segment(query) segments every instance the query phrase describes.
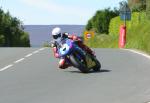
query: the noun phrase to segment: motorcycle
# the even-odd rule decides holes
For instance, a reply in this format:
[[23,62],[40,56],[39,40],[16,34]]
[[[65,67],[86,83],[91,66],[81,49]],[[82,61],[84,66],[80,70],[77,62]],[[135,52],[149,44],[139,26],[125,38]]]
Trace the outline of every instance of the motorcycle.
[[97,60],[98,59],[80,48],[75,41],[69,39],[65,39],[61,41],[58,48],[58,52],[61,56],[62,57],[66,59],[66,63],[67,63],[75,67],[76,68],[78,68],[81,72],[86,73],[90,72],[93,69],[95,72],[100,71],[101,65],[99,61]]

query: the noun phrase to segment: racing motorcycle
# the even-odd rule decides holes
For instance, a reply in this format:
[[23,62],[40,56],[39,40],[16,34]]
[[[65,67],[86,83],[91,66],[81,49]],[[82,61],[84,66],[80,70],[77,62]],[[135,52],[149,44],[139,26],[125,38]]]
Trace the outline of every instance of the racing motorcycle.
[[90,72],[92,70],[96,71],[94,72],[100,71],[101,65],[99,61],[98,61],[96,57],[88,53],[78,46],[76,42],[70,39],[67,39],[67,38],[63,40],[59,43],[61,44],[58,44],[58,53],[59,53],[61,57],[65,58],[66,62],[71,65],[75,67],[76,68],[78,68],[81,72],[86,73]]

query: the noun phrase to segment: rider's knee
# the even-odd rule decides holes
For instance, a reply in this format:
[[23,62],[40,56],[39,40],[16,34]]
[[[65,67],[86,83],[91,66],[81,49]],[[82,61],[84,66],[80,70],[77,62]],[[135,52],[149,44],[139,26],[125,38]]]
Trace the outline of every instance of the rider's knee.
[[59,62],[59,68],[63,69],[63,67],[65,63],[65,59],[61,59]]

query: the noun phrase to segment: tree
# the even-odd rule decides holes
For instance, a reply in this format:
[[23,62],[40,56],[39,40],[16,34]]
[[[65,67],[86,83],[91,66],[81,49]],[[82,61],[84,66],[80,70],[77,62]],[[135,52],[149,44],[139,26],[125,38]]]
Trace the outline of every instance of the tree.
[[22,27],[22,22],[18,19],[16,17],[12,17],[9,12],[5,13],[1,8],[0,11],[0,46],[13,47],[28,46],[30,46],[30,43],[28,34],[24,32],[23,28]]
[[86,30],[91,30],[92,28],[92,20],[90,19],[87,24],[86,26]]
[[4,42],[4,38],[3,31],[2,21],[4,14],[3,10],[0,8],[0,46],[3,46]]
[[145,11],[146,9],[146,0],[128,0],[128,4],[132,11],[135,12]]
[[109,7],[108,9],[100,10],[98,10],[94,16],[93,15],[92,19],[89,20],[86,26],[87,31],[88,30],[92,30],[91,29],[95,30],[95,32],[100,33],[104,33],[108,34],[109,24],[111,19],[114,17],[119,15],[119,11],[116,9],[112,10],[111,11]]

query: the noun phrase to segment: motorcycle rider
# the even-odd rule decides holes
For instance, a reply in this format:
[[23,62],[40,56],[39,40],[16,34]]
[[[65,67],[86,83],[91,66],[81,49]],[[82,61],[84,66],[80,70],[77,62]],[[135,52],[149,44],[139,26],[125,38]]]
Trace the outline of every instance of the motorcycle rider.
[[53,29],[52,32],[53,42],[52,40],[51,46],[53,49],[54,55],[56,58],[60,58],[60,59],[59,64],[59,68],[64,69],[65,69],[70,66],[70,65],[65,62],[65,58],[62,58],[61,56],[61,59],[59,53],[58,52],[58,48],[57,48],[59,44],[60,41],[66,38],[70,39],[77,42],[78,46],[89,53],[90,54],[94,56],[95,56],[94,52],[88,47],[87,46],[83,44],[82,40],[78,37],[74,35],[70,35],[69,33],[63,33],[61,32],[61,28],[57,27]]

